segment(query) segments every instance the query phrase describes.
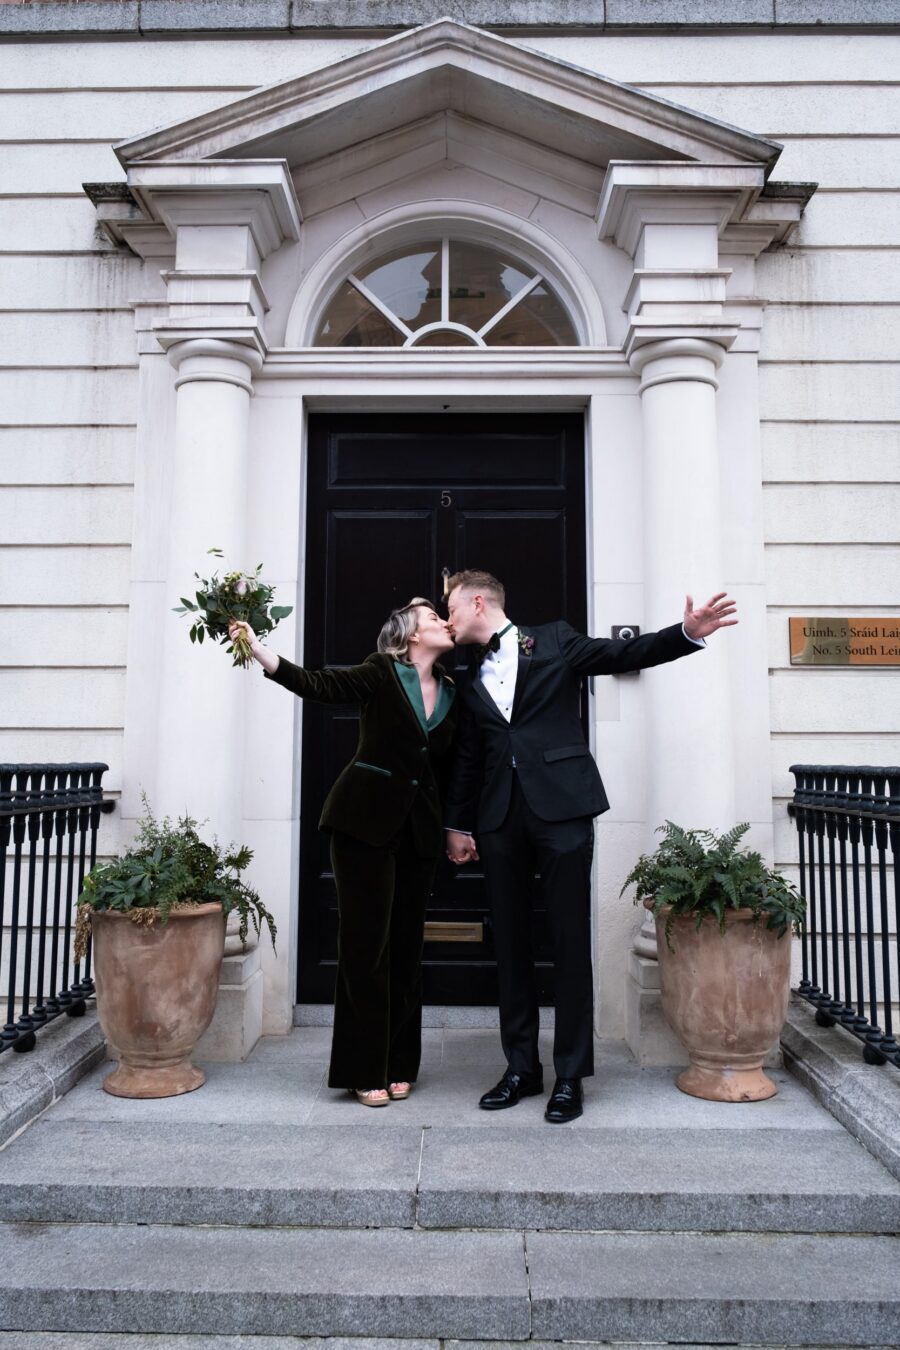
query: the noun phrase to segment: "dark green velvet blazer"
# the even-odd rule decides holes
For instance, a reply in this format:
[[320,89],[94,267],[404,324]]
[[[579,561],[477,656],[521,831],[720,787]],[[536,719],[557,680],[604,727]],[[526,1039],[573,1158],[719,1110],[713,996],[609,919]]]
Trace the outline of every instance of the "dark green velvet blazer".
[[442,800],[449,770],[457,717],[455,690],[451,680],[441,673],[443,689],[428,730],[421,706],[418,712],[402,684],[390,655],[372,654],[360,666],[306,670],[281,657],[275,674],[265,676],[298,696],[327,704],[357,703],[360,708],[359,740],[354,757],[339,775],[325,801],[319,824],[321,830],[343,832],[374,846],[386,845],[409,820],[416,852],[423,857],[436,857],[443,851]]

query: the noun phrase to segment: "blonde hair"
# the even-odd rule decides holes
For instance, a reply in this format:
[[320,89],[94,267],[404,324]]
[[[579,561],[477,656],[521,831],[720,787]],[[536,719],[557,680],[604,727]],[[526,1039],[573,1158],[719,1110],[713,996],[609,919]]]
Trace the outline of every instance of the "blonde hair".
[[435,606],[431,600],[423,597],[414,597],[406,605],[392,611],[382,627],[377,640],[377,651],[405,664],[411,664],[409,657],[409,643],[418,626],[417,608],[422,607],[434,610]]

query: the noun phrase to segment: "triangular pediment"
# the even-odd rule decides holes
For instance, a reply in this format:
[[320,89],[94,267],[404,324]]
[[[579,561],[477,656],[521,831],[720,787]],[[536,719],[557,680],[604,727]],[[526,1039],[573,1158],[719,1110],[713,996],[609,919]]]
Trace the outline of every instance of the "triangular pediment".
[[295,170],[442,113],[450,113],[602,169],[612,160],[692,160],[709,164],[744,162],[770,170],[781,150],[776,143],[479,29],[444,19],[412,30],[303,76],[258,89],[246,97],[119,144],[115,150],[126,169],[137,162],[213,159],[283,159]]

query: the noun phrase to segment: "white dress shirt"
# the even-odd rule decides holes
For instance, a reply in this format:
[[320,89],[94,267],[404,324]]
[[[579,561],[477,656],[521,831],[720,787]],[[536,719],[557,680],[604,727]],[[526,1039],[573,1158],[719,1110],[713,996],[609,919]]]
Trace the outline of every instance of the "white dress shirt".
[[513,624],[500,639],[500,646],[497,652],[488,652],[480,668],[480,678],[486,690],[507,722],[510,722],[515,692],[519,658],[518,629]]

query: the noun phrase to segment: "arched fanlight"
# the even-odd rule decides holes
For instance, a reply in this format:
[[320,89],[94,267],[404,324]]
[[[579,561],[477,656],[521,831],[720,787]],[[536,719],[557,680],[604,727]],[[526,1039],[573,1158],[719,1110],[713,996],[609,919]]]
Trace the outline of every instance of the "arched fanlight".
[[313,345],[338,347],[533,346],[578,346],[577,334],[560,300],[543,275],[527,264],[483,243],[446,237],[398,247],[373,259],[349,274],[331,299],[320,322]]

